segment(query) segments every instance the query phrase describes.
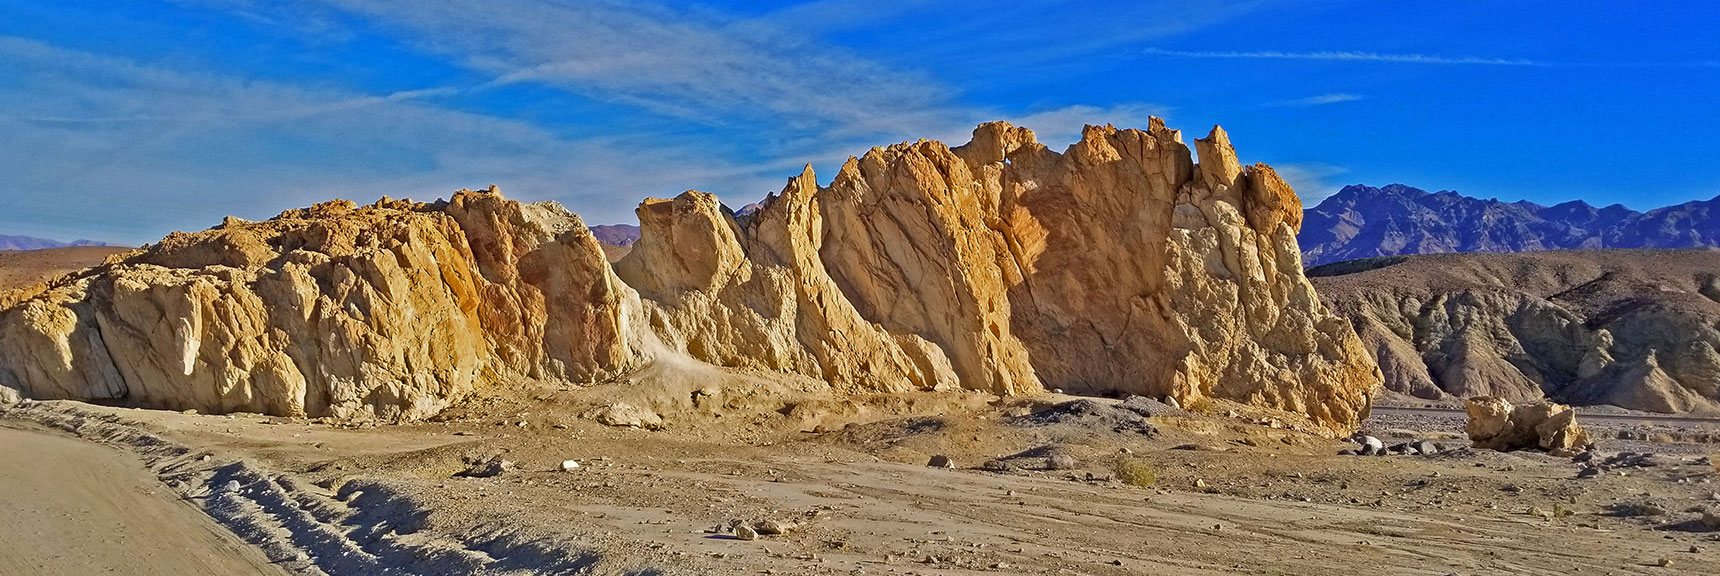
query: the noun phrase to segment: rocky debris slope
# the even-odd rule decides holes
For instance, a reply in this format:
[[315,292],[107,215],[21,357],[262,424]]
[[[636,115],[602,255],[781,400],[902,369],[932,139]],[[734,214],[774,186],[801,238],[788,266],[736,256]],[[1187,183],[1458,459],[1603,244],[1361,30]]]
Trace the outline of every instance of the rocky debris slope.
[[1081,141],[1060,155],[1036,142],[1030,131],[999,122],[979,126],[971,143],[957,148],[926,140],[874,149],[845,163],[829,187],[819,187],[810,167],[749,214],[737,216],[708,194],[690,191],[672,199],[647,199],[638,209],[642,237],[612,267],[605,264],[603,247],[577,219],[553,206],[521,205],[492,192],[461,192],[446,203],[383,202],[367,208],[332,202],[260,223],[230,222],[210,231],[170,237],[125,261],[91,270],[0,314],[0,384],[34,397],[106,399],[150,406],[301,415],[422,417],[483,382],[511,375],[594,382],[652,361],[691,357],[705,363],[807,376],[853,392],[966,388],[1011,396],[1057,388],[1080,393],[1133,393],[1195,406],[1208,397],[1304,414],[1311,429],[1335,434],[1355,427],[1379,382],[1379,371],[1348,324],[1327,311],[1304,276],[1295,237],[1301,218],[1300,200],[1267,165],[1242,165],[1221,128],[1196,143],[1200,164],[1177,132],[1154,119],[1147,131],[1088,126]]
[[1337,313],[1349,319],[1379,363],[1389,390],[1427,399],[1492,395],[1512,401],[1533,401],[1544,397],[1575,405],[1609,405],[1664,413],[1720,412],[1720,253],[1705,251],[1563,251],[1523,254],[1446,254],[1354,261],[1313,268],[1309,272],[1321,295]]
[[1674,205],[1642,213],[1616,204],[1599,209],[1579,200],[1551,206],[1468,197],[1451,191],[1432,193],[1397,183],[1379,188],[1359,185],[1347,186],[1306,213],[1307,222],[1300,237],[1304,258],[1309,265],[1320,265],[1348,259],[1397,255],[1460,252],[1515,252],[1566,249],[1720,247],[1720,198]]

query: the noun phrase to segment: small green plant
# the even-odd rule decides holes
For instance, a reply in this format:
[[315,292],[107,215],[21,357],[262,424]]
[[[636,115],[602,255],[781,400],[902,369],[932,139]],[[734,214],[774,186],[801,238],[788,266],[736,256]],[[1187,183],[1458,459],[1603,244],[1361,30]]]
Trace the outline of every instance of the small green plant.
[[1114,466],[1114,472],[1117,479],[1126,484],[1139,487],[1153,487],[1156,483],[1156,474],[1151,464],[1144,459],[1124,457],[1118,460]]

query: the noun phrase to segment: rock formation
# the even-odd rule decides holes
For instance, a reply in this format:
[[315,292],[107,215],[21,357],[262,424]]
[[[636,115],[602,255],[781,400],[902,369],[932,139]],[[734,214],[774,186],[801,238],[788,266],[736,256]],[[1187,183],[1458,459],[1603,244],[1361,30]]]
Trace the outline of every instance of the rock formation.
[[1384,256],[1457,252],[1514,252],[1567,249],[1720,247],[1720,198],[1669,206],[1643,213],[1616,204],[1599,209],[1579,200],[1551,206],[1468,197],[1452,191],[1432,193],[1399,184],[1377,187],[1349,185],[1307,212],[1307,225],[1300,236],[1305,262],[1314,266],[1349,259]]
[[1623,250],[1619,251],[1567,251],[1515,254],[1442,254],[1344,262],[1308,271],[1328,305],[1351,322],[1381,366],[1388,390],[1428,399],[1493,396],[1512,401],[1533,401],[1546,398],[1577,405],[1604,404],[1656,412],[1720,412],[1720,279],[1720,251]]
[[1466,406],[1467,419],[1466,432],[1475,447],[1504,451],[1531,449],[1547,450],[1556,454],[1570,455],[1591,447],[1593,443],[1587,433],[1576,421],[1576,413],[1568,406],[1541,401],[1517,406],[1504,399],[1483,396],[1469,399]]
[[418,418],[432,415],[479,383],[509,374],[594,380],[621,372],[634,364],[637,354],[622,340],[623,318],[631,295],[609,269],[596,242],[574,216],[554,206],[518,204],[491,193],[462,191],[447,202],[430,205],[386,200],[364,208],[336,200],[255,224],[234,219],[206,232],[173,235],[121,261],[66,278],[35,297],[0,312],[0,385],[32,398],[71,398],[210,412],[246,411],[295,416]]
[[0,384],[32,397],[95,398],[152,406],[305,415],[421,417],[482,383],[513,376],[596,382],[673,353],[718,365],[803,375],[851,392],[967,388],[999,394],[1033,394],[1050,387],[1081,393],[1125,393],[1174,398],[1185,407],[1213,397],[1305,414],[1311,429],[1333,435],[1354,428],[1379,382],[1379,372],[1349,325],[1327,311],[1304,276],[1295,237],[1301,221],[1300,199],[1268,166],[1243,166],[1221,128],[1197,142],[1199,165],[1178,133],[1154,119],[1146,131],[1087,126],[1081,141],[1059,155],[1036,142],[1030,131],[1001,123],[982,124],[962,148],[925,140],[876,149],[845,164],[828,187],[819,187],[810,167],[747,214],[736,215],[708,194],[690,191],[672,199],[648,199],[637,209],[642,236],[610,268],[599,243],[574,216],[551,206],[517,204],[493,192],[461,192],[446,203],[325,204],[260,223],[231,222],[215,230],[171,237],[119,263],[93,269],[0,314]]

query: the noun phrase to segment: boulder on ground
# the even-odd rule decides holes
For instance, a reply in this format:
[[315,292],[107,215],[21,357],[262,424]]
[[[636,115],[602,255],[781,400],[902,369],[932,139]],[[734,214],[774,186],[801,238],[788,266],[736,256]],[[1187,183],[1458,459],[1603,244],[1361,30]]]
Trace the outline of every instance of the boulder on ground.
[[22,400],[21,396],[18,391],[12,388],[4,386],[0,386],[0,407],[5,407],[17,404]]
[[1360,435],[1351,439],[1361,445],[1358,453],[1362,455],[1378,455],[1383,453],[1385,449],[1383,441],[1373,436],[1364,435]]
[[622,402],[618,402],[601,407],[594,413],[593,418],[600,423],[608,426],[631,427],[650,429],[658,429],[662,427],[663,422],[660,416],[649,409],[638,407]]
[[1589,436],[1576,421],[1576,413],[1568,406],[1544,401],[1523,405],[1515,405],[1501,398],[1483,396],[1469,399],[1466,407],[1467,417],[1466,431],[1475,447],[1503,451],[1538,449],[1558,453],[1574,454],[1594,445]]

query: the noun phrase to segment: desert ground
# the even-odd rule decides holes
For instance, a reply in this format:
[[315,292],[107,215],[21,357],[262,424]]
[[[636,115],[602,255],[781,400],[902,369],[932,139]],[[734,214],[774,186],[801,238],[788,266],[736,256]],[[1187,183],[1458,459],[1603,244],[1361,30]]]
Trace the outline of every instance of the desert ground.
[[64,274],[100,264],[110,255],[126,252],[132,248],[100,246],[84,246],[35,250],[0,251],[0,292],[21,288]]
[[130,453],[15,420],[0,420],[0,457],[10,464],[0,468],[0,490],[7,496],[0,500],[0,574],[74,576],[90,574],[199,575],[217,576],[247,574],[283,575],[289,573],[268,561],[261,552],[247,544],[164,485]]
[[[1594,418],[1601,475],[1583,478],[1572,459],[1531,452],[1504,453],[1464,448],[1461,412],[1381,409],[1363,428],[1389,443],[1425,438],[1445,448],[1436,455],[1338,456],[1354,444],[1308,436],[1217,406],[1213,415],[1178,414],[1161,406],[1145,417],[1114,400],[1062,397],[1007,399],[969,392],[879,395],[838,402],[807,400],[788,383],[754,374],[702,374],[744,394],[697,397],[657,429],[606,426],[588,419],[590,405],[621,396],[642,403],[636,383],[580,388],[522,383],[490,388],[431,422],[405,425],[344,424],[253,415],[213,416],[53,402],[27,402],[3,414],[10,427],[40,426],[136,454],[160,479],[155,489],[202,508],[285,570],[303,574],[1317,574],[1712,574],[1720,571],[1720,534],[1703,525],[1700,509],[1720,505],[1713,421],[1646,422],[1625,417]],[[730,526],[775,522],[787,533],[742,540]],[[939,454],[952,460],[951,469],[926,465]]]

